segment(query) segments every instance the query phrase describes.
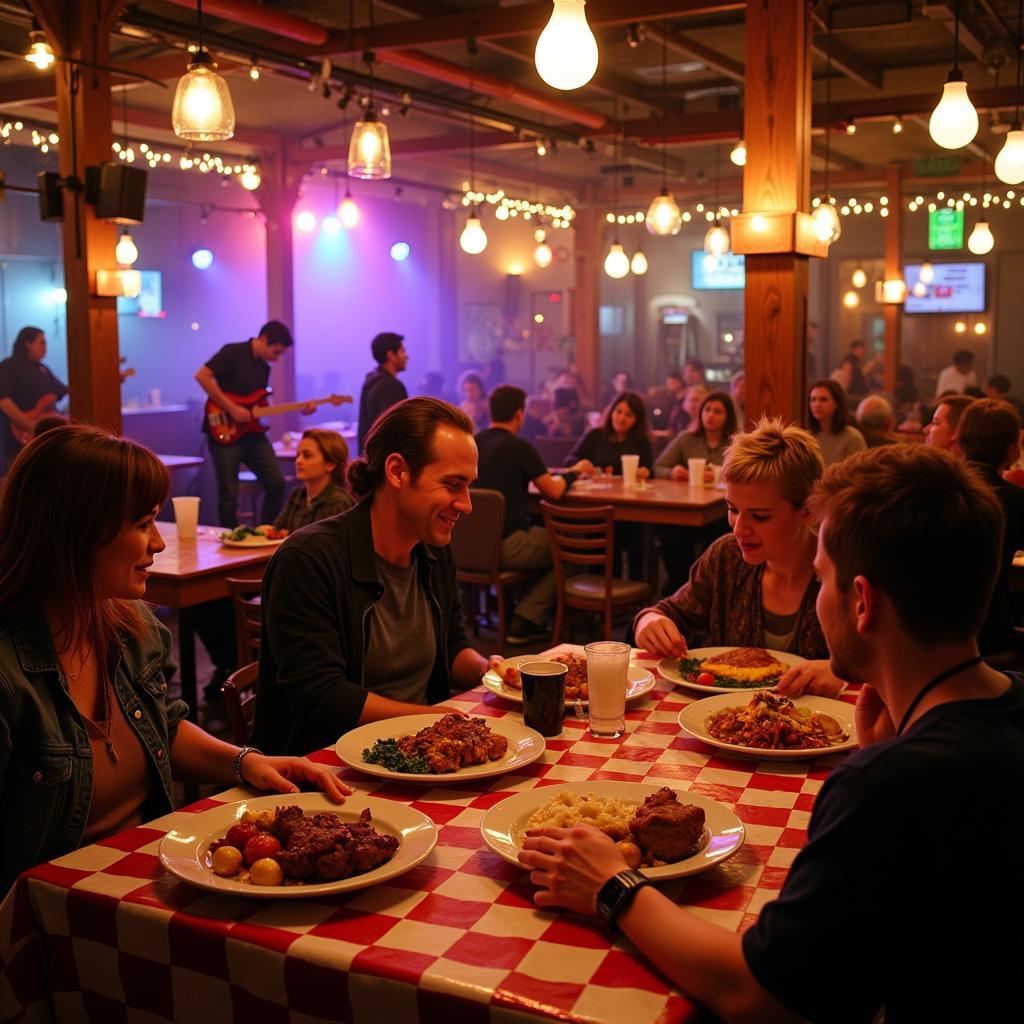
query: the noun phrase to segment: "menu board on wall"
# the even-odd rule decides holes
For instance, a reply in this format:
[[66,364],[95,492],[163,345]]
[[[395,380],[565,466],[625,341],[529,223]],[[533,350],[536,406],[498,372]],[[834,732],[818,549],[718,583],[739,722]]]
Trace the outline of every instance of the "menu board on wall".
[[905,269],[905,279],[909,288],[904,304],[904,312],[909,313],[960,313],[983,312],[985,308],[985,264],[981,262],[965,263],[933,263],[933,280],[923,287],[924,295],[914,295],[914,288],[920,281],[920,264],[906,264]]
[[730,252],[720,256],[710,256],[703,249],[692,252],[691,276],[692,286],[695,290],[710,290],[743,289],[745,284],[745,259],[743,255]]

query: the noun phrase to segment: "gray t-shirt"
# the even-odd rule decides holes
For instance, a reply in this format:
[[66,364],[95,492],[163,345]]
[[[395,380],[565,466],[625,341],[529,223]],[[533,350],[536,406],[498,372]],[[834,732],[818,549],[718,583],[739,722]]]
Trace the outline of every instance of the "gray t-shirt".
[[385,590],[370,612],[368,647],[366,652],[364,675],[365,687],[371,691],[395,700],[421,704],[427,704],[428,683],[436,656],[436,640],[434,623],[429,604],[430,598],[418,579],[418,569],[415,559],[408,568],[397,566],[375,554],[376,569]]

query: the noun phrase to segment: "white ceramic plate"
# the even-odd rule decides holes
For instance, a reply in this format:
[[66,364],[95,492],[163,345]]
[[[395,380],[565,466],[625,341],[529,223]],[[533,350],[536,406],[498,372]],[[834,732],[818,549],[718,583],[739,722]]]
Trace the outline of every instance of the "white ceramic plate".
[[220,533],[217,536],[221,544],[228,547],[241,548],[259,548],[279,545],[286,538],[274,539],[264,537],[251,535],[242,540],[236,540],[228,539],[227,533]]
[[[341,805],[335,804],[319,791],[295,794],[275,794],[217,806],[190,816],[188,822],[164,836],[159,849],[160,860],[167,870],[192,885],[215,892],[250,897],[280,899],[298,899],[365,888],[401,875],[423,861],[433,849],[437,841],[437,826],[425,815],[404,804],[355,792]],[[370,807],[374,829],[399,838],[400,844],[391,860],[371,871],[338,881],[278,886],[261,886],[215,875],[209,865],[209,846],[223,837],[247,810],[259,811],[296,804],[307,814],[325,811],[335,812],[346,822],[358,819],[363,809]]]
[[[481,834],[487,846],[505,860],[517,865],[527,823],[532,815],[558,791],[566,790],[583,795],[591,793],[601,797],[610,797],[639,804],[662,787],[656,784],[597,780],[588,782],[567,783],[562,786],[543,786],[512,795],[491,807],[481,821]],[[745,829],[739,818],[725,806],[708,797],[669,786],[676,792],[680,801],[702,807],[706,815],[704,839],[698,853],[672,864],[642,869],[644,874],[654,880],[666,880],[699,873],[733,855],[745,841]]]
[[[505,671],[510,667],[518,667],[525,662],[551,660],[539,655],[522,655],[507,659],[497,668],[489,670],[483,677],[482,682],[488,690],[505,699],[519,703],[523,700],[522,691],[506,685],[503,680]],[[626,698],[627,702],[642,698],[655,688],[655,678],[650,671],[639,666],[630,664],[627,675],[628,680]],[[576,701],[566,698],[566,707],[574,707]]]
[[[680,686],[707,694],[741,693],[750,690],[767,688],[763,683],[740,687],[704,686],[688,680],[681,675],[678,665],[679,658],[663,658],[658,664],[658,671],[665,678]],[[704,660],[739,648],[733,646],[721,646],[690,649],[689,657]],[[767,649],[767,653],[788,667],[804,664],[807,659],[785,652]]]
[[678,720],[681,727],[692,736],[710,745],[729,752],[752,756],[761,759],[790,760],[819,758],[835,753],[856,749],[859,745],[856,732],[853,705],[840,701],[816,696],[806,695],[792,700],[798,706],[829,715],[837,721],[849,738],[846,742],[824,748],[791,750],[787,749],[772,750],[735,745],[715,738],[707,732],[706,721],[709,716],[730,707],[742,707],[748,704],[751,698],[748,691],[717,695],[696,701],[688,705],[679,713]]
[[438,721],[441,716],[434,714],[422,714],[382,720],[366,724],[343,735],[336,743],[335,752],[345,764],[367,774],[383,778],[429,783],[460,783],[470,780],[498,776],[532,763],[541,757],[545,749],[545,741],[542,735],[515,719],[485,719],[488,728],[494,733],[506,737],[509,742],[505,757],[499,760],[460,769],[456,772],[441,774],[417,774],[394,772],[380,765],[362,761],[362,751],[372,746],[379,739],[396,738],[416,733]]

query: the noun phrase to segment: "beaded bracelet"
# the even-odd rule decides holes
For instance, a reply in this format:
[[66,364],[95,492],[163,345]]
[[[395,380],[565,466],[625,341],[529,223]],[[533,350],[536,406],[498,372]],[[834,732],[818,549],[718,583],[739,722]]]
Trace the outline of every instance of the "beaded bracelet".
[[241,774],[242,761],[248,754],[255,753],[262,755],[262,751],[253,746],[244,746],[239,749],[234,758],[233,763],[233,771],[237,781],[241,785],[247,783]]

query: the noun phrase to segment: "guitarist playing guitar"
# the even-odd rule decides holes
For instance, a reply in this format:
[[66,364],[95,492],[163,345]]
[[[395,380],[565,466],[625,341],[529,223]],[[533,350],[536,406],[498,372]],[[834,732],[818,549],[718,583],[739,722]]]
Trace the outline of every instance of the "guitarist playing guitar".
[[[284,499],[285,481],[273,448],[262,428],[255,424],[252,408],[267,393],[271,365],[294,343],[289,328],[280,321],[271,321],[262,326],[257,335],[247,341],[226,344],[197,371],[196,378],[217,409],[203,416],[203,429],[209,439],[209,452],[214,469],[218,488],[218,517],[221,526],[231,529],[237,526],[238,473],[243,464],[254,473],[264,493],[260,518],[260,523],[272,523],[280,511]],[[315,410],[316,403],[308,402],[300,406],[306,416]],[[250,403],[242,404],[241,395]]]
[[0,475],[5,471],[8,463],[31,438],[36,421],[46,415],[53,413],[55,404],[67,394],[68,389],[42,362],[47,350],[45,332],[37,327],[26,326],[19,331],[13,346],[12,355],[0,363]]

